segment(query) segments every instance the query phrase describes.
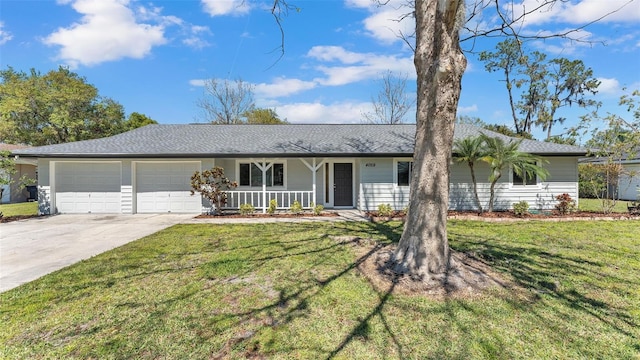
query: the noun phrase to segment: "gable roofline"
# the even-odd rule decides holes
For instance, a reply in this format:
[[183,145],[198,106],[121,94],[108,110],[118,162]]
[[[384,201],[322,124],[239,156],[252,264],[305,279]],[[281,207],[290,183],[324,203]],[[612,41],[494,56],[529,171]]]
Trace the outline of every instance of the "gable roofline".
[[[153,124],[110,137],[98,139],[29,148],[13,151],[17,155],[28,157],[59,158],[174,158],[236,157],[241,158],[258,157],[409,157],[413,155],[415,136],[415,124],[383,125],[361,124],[331,124],[233,125],[190,124],[171,125]],[[585,156],[587,149],[568,145],[549,143],[524,139],[519,147],[521,151],[539,155],[554,156]],[[477,136],[481,133],[502,138],[506,141],[519,141],[516,139],[467,124],[456,124],[455,139]]]

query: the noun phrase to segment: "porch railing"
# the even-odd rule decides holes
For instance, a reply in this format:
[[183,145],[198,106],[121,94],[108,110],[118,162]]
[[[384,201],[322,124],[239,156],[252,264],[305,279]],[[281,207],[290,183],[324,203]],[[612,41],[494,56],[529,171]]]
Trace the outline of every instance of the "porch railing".
[[[269,203],[274,198],[277,202],[277,209],[281,210],[290,208],[294,201],[298,201],[304,209],[310,209],[313,201],[313,191],[266,191],[266,207],[270,206]],[[227,191],[227,203],[224,209],[239,209],[240,205],[245,204],[251,204],[258,210],[264,208],[263,199],[263,191],[250,191],[234,190],[232,191]]]

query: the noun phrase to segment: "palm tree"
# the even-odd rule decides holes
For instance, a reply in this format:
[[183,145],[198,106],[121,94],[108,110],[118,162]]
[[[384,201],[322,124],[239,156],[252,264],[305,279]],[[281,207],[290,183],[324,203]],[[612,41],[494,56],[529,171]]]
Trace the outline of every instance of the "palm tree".
[[469,137],[457,140],[454,143],[454,159],[458,162],[462,163],[466,162],[470,170],[476,204],[480,213],[482,213],[483,209],[478,195],[477,184],[474,167],[474,164],[484,158],[487,154],[484,140],[480,135],[475,137]]
[[485,143],[487,154],[481,159],[488,163],[491,169],[491,173],[489,177],[490,184],[490,198],[487,211],[492,212],[495,198],[495,185],[502,175],[504,169],[512,168],[517,175],[523,178],[532,178],[536,176],[543,180],[549,175],[548,171],[538,164],[543,160],[539,157],[519,151],[519,147],[523,140],[505,142],[502,138],[496,137],[491,137],[484,134],[480,136]]

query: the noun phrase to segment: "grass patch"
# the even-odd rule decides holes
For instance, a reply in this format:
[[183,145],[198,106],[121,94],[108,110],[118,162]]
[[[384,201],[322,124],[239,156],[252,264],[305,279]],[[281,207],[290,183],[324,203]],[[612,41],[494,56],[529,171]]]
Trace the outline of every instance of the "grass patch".
[[635,359],[640,351],[640,242],[637,238],[638,222],[530,222],[503,224],[450,220],[449,231],[452,247],[476,255],[525,289],[525,293],[498,289],[480,298],[437,301],[428,298],[379,292],[354,268],[359,259],[354,245],[337,242],[333,236],[359,236],[390,244],[400,237],[401,223],[321,223],[238,225],[179,225],[72,266],[0,295],[0,358],[245,358],[308,359],[329,358],[354,359],[409,358],[432,359],[549,359],[566,358]]
[[38,214],[38,202],[24,202],[22,203],[0,204],[0,212],[2,212],[4,217],[17,216],[30,216]]
[[[580,211],[586,211],[590,212],[603,213],[602,200],[594,199],[580,198],[578,207]],[[627,213],[628,211],[627,207],[628,201],[618,200],[615,206],[612,210],[612,212],[617,213]]]

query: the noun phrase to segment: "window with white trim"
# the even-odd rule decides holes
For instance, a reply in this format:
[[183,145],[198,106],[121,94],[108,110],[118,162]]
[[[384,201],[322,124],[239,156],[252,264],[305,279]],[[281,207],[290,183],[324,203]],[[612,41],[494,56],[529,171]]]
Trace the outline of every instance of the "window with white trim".
[[[244,186],[255,187],[262,186],[262,179],[263,171],[254,163],[239,163],[239,185]],[[273,163],[266,172],[266,187],[284,186],[284,163]]]
[[530,176],[525,173],[524,172],[523,176],[518,175],[515,171],[512,171],[512,175],[513,183],[514,186],[534,186],[538,184],[537,181],[537,177],[536,175]]
[[409,186],[412,173],[413,169],[413,161],[397,161],[396,170],[396,186]]

